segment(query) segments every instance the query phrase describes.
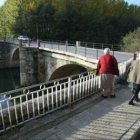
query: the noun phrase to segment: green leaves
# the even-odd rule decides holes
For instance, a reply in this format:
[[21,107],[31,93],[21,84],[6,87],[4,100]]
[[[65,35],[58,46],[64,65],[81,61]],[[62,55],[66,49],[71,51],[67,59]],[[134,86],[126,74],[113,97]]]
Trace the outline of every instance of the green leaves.
[[125,47],[121,48],[124,50],[122,51],[132,52],[139,51],[140,49],[140,27],[138,28],[132,32],[131,32],[125,36],[122,40],[123,46]]
[[132,5],[128,6],[128,4],[122,0],[7,0],[4,6],[0,8],[0,38],[8,38],[15,37],[21,34],[27,35],[33,38],[38,38],[46,40],[48,39],[63,40],[71,40],[76,41],[76,40],[97,42],[106,43],[119,43],[123,36],[125,36],[128,32],[132,31],[137,28],[140,24],[140,7]]

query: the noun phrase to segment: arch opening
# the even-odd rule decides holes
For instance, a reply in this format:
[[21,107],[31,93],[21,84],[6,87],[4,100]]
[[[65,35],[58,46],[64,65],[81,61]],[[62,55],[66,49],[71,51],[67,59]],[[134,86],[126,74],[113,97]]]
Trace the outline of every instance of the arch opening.
[[49,80],[49,81],[52,80],[53,80],[66,77],[76,74],[79,74],[83,72],[86,72],[88,70],[84,67],[76,64],[67,64],[69,65],[65,65],[60,67],[53,72]]
[[11,62],[11,66],[15,67],[19,67],[20,58],[19,53],[19,49],[16,49],[13,53],[11,57],[11,61],[9,62]]

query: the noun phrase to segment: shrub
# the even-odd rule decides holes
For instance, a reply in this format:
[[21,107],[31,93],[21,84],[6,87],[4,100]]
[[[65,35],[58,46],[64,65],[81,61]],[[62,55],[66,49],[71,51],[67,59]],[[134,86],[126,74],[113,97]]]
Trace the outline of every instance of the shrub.
[[140,49],[140,27],[138,28],[132,32],[131,32],[124,37],[123,36],[122,42],[123,48],[122,46],[122,51],[132,52],[139,51]]

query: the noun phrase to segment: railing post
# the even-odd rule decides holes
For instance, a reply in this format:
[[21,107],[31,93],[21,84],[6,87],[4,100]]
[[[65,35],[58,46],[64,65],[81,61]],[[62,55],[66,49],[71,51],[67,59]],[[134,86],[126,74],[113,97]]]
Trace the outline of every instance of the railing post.
[[78,49],[76,44],[75,49],[75,54],[77,54],[77,49]]
[[86,51],[87,51],[86,47],[87,49],[87,44],[86,42],[85,48],[85,58],[87,56],[87,52]]
[[22,47],[22,40],[19,40],[19,48]]
[[71,107],[71,77],[69,77],[68,80],[68,102]]
[[98,60],[98,50],[97,48],[97,53],[96,57]]
[[104,44],[102,42],[102,49],[104,49]]
[[113,57],[114,55],[114,50],[113,43],[111,47],[112,47]]
[[66,48],[66,53],[68,51],[68,47],[67,49],[68,45],[68,41],[66,40],[65,44]]
[[[93,50],[94,48],[94,42],[93,44]],[[93,56],[94,58],[94,55]]]
[[28,46],[30,47],[31,42],[29,38],[28,41]]
[[79,45],[79,41],[76,41],[76,43],[75,54],[77,54],[77,50]]
[[41,40],[37,39],[37,46],[39,49],[40,45],[40,41]]
[[51,47],[53,50],[53,42],[51,42]]
[[59,41],[58,42],[58,50],[60,50]]
[[93,44],[93,49],[94,47],[94,42]]

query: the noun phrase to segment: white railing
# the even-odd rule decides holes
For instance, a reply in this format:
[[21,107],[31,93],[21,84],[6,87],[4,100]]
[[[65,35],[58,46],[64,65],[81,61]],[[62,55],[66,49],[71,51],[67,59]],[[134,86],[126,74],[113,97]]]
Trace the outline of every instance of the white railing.
[[25,89],[14,90],[10,92],[8,92],[2,95],[5,95],[3,99],[0,102],[0,132],[2,132],[31,120],[51,112],[61,108],[65,106],[67,106],[81,99],[91,95],[98,91],[99,91],[99,85],[100,79],[99,81],[99,76],[92,75],[91,73],[84,73],[82,74],[73,76],[66,79],[57,80],[57,81],[50,83],[45,83],[38,85],[30,87],[26,87]]

